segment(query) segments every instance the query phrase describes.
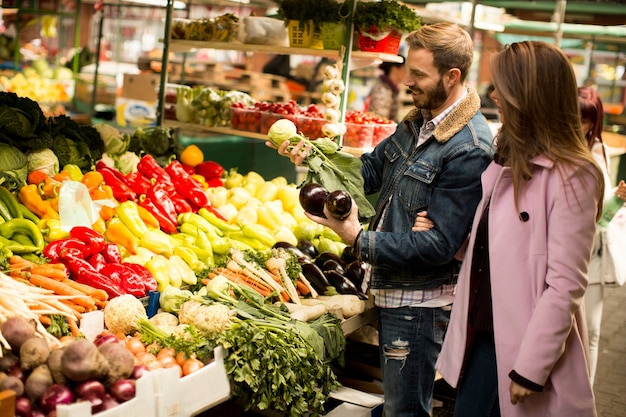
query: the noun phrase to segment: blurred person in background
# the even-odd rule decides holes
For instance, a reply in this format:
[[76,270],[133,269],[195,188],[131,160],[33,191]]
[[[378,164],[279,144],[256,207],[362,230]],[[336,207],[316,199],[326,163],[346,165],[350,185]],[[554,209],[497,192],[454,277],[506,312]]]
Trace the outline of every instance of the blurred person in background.
[[[601,228],[597,226],[588,273],[588,287],[585,294],[585,308],[589,339],[590,367],[590,378],[593,385],[597,366],[603,306],[604,290],[604,284],[615,284],[616,280],[615,273],[610,262],[612,262],[611,256],[608,251],[607,232]],[[604,205],[615,195],[626,201],[626,184],[622,179],[617,188],[612,186],[610,175],[610,158],[607,148],[602,139],[602,134],[604,119],[604,114],[602,101],[596,89],[592,87],[578,87],[578,93],[582,124],[582,130],[592,154],[602,171],[605,184]]]
[[365,101],[365,111],[373,113],[391,120],[397,122],[399,121],[399,112],[400,104],[399,97],[400,89],[403,85],[403,81],[406,74],[406,70],[405,59],[402,55],[398,55],[402,62],[384,62],[379,65],[379,68],[382,72],[371,89]]

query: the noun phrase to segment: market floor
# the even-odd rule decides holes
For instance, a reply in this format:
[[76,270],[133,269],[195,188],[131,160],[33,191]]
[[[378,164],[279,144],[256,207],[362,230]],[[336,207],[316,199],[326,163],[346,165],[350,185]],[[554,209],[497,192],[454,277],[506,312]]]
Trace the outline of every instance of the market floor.
[[[621,287],[606,287],[605,292],[605,302],[601,333],[600,350],[596,380],[594,388],[598,413],[598,417],[626,417],[626,365],[626,286]],[[255,417],[260,415],[253,413],[242,413],[240,409],[229,403],[226,403],[199,414],[198,417]]]
[[598,417],[626,417],[626,359],[626,286],[621,287],[611,287],[605,288],[605,301],[601,331],[600,350],[594,388]]

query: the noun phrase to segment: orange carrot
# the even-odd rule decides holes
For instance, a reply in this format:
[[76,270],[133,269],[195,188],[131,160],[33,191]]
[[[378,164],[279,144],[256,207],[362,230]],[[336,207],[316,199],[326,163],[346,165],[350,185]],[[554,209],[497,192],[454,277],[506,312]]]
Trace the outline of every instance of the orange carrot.
[[77,304],[72,300],[60,300],[61,303],[70,308],[76,313],[83,313],[87,311],[87,308],[83,306]]
[[33,285],[48,289],[59,295],[64,295],[77,296],[73,299],[76,304],[82,305],[87,308],[95,308],[95,303],[93,299],[82,292],[73,288],[62,282],[57,281],[51,278],[37,274],[30,274],[29,280]]
[[253,280],[245,274],[241,274],[234,271],[223,268],[218,268],[217,272],[221,274],[228,279],[234,283],[247,285],[255,290],[265,297],[271,294],[273,291],[268,287],[258,281]]
[[61,282],[95,299],[102,301],[107,301],[108,297],[107,293],[101,289],[95,288],[89,285],[79,283],[67,277]]
[[68,275],[65,269],[62,269],[54,267],[50,267],[51,264],[44,265],[37,265],[30,268],[30,272],[34,274],[42,275],[60,281],[68,277]]
[[71,333],[73,337],[79,337],[81,333],[76,320],[75,320],[71,318],[67,318],[67,322],[70,329]]
[[310,292],[310,290],[308,286],[303,282],[299,279],[295,281],[296,287],[296,288],[300,295],[308,295]]
[[49,316],[45,315],[39,315],[38,318],[39,322],[45,326],[47,326],[51,325],[52,321]]

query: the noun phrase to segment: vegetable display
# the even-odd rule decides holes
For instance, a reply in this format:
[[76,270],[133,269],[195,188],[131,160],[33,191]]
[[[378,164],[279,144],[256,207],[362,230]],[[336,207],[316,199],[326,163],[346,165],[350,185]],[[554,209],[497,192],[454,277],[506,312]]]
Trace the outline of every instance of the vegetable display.
[[[114,406],[135,396],[134,380],[145,370],[174,367],[184,377],[210,363],[215,346],[227,347],[224,363],[236,397],[253,409],[283,411],[290,415],[322,415],[325,398],[339,384],[330,366],[343,363],[344,338],[340,322],[365,305],[358,284],[349,284],[347,261],[340,268],[327,263],[316,265],[317,256],[329,252],[339,257],[347,246],[333,231],[306,218],[298,187],[282,177],[267,180],[253,170],[245,175],[209,160],[196,148],[181,149],[174,130],[144,128],[127,135],[105,125],[83,128],[64,116],[45,120],[47,132],[59,140],[56,148],[34,150],[0,142],[18,153],[19,163],[5,172],[22,169],[23,180],[0,179],[0,264],[6,273],[0,276],[3,298],[0,308],[2,354],[15,356],[23,366],[1,383],[19,392],[18,409],[27,414],[54,413],[56,405],[88,400],[94,413]],[[78,326],[85,313],[103,310],[106,332],[86,341]],[[75,201],[68,220],[66,187],[75,187],[92,207],[90,219],[80,219],[74,215]],[[319,140],[316,145],[326,153],[318,155],[319,161],[332,161],[332,170],[342,167],[337,146]],[[349,295],[361,303],[343,312],[339,297],[331,304],[306,305],[305,301]],[[156,294],[161,312],[150,319],[144,306],[149,294],[151,303]],[[119,162],[129,152],[137,157],[123,169]],[[25,318],[27,324],[14,325],[17,316]],[[353,173],[342,177],[342,181],[353,181]],[[308,245],[307,256],[298,248]],[[310,273],[313,264],[319,275]],[[23,347],[23,359],[16,353]]]

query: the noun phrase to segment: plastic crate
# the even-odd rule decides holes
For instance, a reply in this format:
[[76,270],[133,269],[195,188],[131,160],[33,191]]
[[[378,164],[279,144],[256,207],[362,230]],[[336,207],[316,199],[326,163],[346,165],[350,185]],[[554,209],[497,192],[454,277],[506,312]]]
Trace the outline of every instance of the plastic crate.
[[322,131],[322,127],[328,122],[323,118],[316,118],[305,116],[296,116],[296,124],[297,130],[305,136],[310,139],[315,139],[325,137]]
[[363,124],[345,123],[347,129],[342,141],[342,146],[357,148],[371,148],[372,146],[374,130],[375,124]]
[[372,142],[372,147],[374,147],[383,140],[392,135],[395,131],[397,127],[397,123],[389,123],[387,124],[375,124],[374,127]]
[[156,410],[154,377],[153,372],[146,372],[141,378],[136,381],[136,397],[113,408],[94,414],[91,413],[91,403],[87,401],[82,401],[67,405],[58,405],[56,409],[56,417],[89,417],[93,416],[102,417],[137,417],[156,416]]
[[233,129],[250,132],[257,133],[261,132],[261,112],[255,108],[249,108],[231,107],[231,126]]
[[[219,346],[214,350],[214,361],[197,371],[182,378],[179,377],[178,369],[168,368],[157,369],[151,372],[155,374],[155,384],[157,417],[189,417],[211,408],[229,399],[231,394],[230,383],[224,367],[224,360],[226,352],[223,347]],[[151,415],[146,413],[143,417]]]
[[358,43],[360,51],[369,52],[377,52],[397,55],[400,47],[400,42],[402,37],[401,33],[395,30],[392,30],[385,35],[386,32],[378,32],[368,31],[370,32],[359,31]]

